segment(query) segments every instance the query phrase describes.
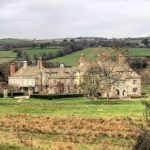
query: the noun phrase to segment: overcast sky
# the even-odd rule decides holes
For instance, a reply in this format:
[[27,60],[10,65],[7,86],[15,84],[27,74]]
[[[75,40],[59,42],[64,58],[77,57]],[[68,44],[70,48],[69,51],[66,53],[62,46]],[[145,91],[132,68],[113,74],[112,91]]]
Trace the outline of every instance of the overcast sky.
[[41,39],[71,37],[87,36],[102,37],[106,37],[110,38],[115,37],[123,37],[150,36],[150,0],[0,0],[0,38],[10,38],[8,37],[17,38],[34,38]]

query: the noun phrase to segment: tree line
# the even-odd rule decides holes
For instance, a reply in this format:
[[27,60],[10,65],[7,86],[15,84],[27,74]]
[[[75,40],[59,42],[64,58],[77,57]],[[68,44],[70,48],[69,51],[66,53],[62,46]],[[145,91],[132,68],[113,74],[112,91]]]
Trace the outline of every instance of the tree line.
[[[15,40],[5,40],[5,42],[0,41],[0,50],[9,50],[17,48],[26,48],[30,47],[34,48],[37,47],[44,48],[48,46],[63,46],[69,43],[72,44],[73,42],[77,42],[81,44],[85,47],[96,47],[100,46],[105,47],[111,47],[113,46],[113,42],[115,41],[119,42],[122,46],[131,47],[140,47],[140,44],[135,40],[131,38],[132,39],[116,39],[98,38],[75,38],[73,39],[55,40],[48,41],[48,40]],[[149,47],[150,43],[149,39],[145,38],[144,39],[140,39],[140,40],[144,47]]]

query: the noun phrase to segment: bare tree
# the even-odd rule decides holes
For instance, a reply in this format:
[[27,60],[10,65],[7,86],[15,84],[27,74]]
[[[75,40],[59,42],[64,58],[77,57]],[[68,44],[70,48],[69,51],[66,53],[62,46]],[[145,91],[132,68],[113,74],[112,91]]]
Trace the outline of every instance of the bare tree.
[[116,65],[116,64],[112,62],[110,65],[110,63],[106,64],[108,63],[104,63],[100,65],[99,66],[100,73],[100,77],[102,80],[102,82],[100,88],[101,91],[105,91],[106,93],[107,99],[109,103],[110,96],[110,93],[113,87],[117,87],[119,82],[120,82],[121,79],[120,76],[119,72],[118,72],[115,70],[117,66]]
[[98,96],[97,95],[99,88],[101,81],[102,83],[101,79],[102,80],[99,75],[100,70],[98,69],[100,69],[99,66],[98,66],[94,64],[91,66],[90,66],[83,76],[83,80],[81,84],[82,90],[83,88],[83,93],[85,93],[89,98],[93,100],[94,99]]
[[105,93],[109,104],[110,97],[110,93],[112,89],[118,87],[120,81],[122,81],[121,79],[120,72],[117,70],[118,66],[118,60],[117,62],[118,53],[114,50],[113,49],[112,53],[107,54],[107,56],[103,53],[101,53],[101,56],[99,55],[101,61],[97,61],[99,62],[92,64],[86,71],[84,76],[83,74],[83,83],[82,81],[81,86],[82,88],[84,93],[85,93],[92,99],[96,98],[99,92],[99,94]]

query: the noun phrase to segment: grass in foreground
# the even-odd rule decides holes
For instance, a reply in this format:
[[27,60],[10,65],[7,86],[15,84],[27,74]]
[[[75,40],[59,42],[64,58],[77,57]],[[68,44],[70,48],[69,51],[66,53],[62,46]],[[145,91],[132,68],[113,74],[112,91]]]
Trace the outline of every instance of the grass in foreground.
[[142,116],[143,108],[141,101],[135,100],[113,100],[111,104],[109,105],[108,105],[106,100],[102,100],[92,101],[88,99],[84,98],[73,98],[75,99],[71,99],[47,100],[33,99],[25,100],[21,101],[23,102],[18,102],[17,100],[13,99],[0,99],[0,112],[1,114],[22,113],[27,113],[36,115],[40,115],[61,116],[74,116],[85,117],[94,118],[92,117],[100,118],[123,117],[138,117]]
[[46,100],[34,99],[24,100],[20,102],[14,99],[0,99],[0,144],[0,148],[21,150],[23,149],[32,150],[46,150],[44,149],[53,150],[107,150],[117,150],[115,149],[124,150],[129,150],[133,148],[131,142],[135,143],[135,138],[138,132],[136,127],[132,125],[126,117],[131,117],[134,122],[141,123],[142,119],[143,106],[140,100],[113,100],[109,106],[105,100],[91,101],[85,98],[75,98],[73,99]]

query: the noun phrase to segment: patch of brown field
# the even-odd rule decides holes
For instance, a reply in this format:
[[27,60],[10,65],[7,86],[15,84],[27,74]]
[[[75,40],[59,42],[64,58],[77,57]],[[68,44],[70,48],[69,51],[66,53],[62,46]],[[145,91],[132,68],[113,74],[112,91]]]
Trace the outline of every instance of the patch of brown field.
[[[111,143],[111,139],[115,138],[122,139],[120,138],[127,139],[127,138],[134,139],[137,135],[137,128],[131,124],[131,122],[127,119],[120,119],[116,118],[107,120],[103,119],[93,119],[74,117],[60,118],[62,117],[45,117],[17,114],[15,115],[6,115],[0,117],[0,130],[4,130],[11,131],[16,134],[15,138],[19,139],[20,143],[25,146],[30,147],[36,147],[42,149],[42,146],[46,145],[52,149],[56,149],[61,150],[61,149],[70,150],[76,149],[74,145],[83,144],[90,145],[97,144],[101,146],[107,150],[110,145],[116,148],[119,144]],[[129,146],[124,144],[124,150]],[[136,120],[137,124],[141,122],[141,120]],[[37,135],[43,135],[40,137]],[[92,145],[91,148],[92,150]]]

